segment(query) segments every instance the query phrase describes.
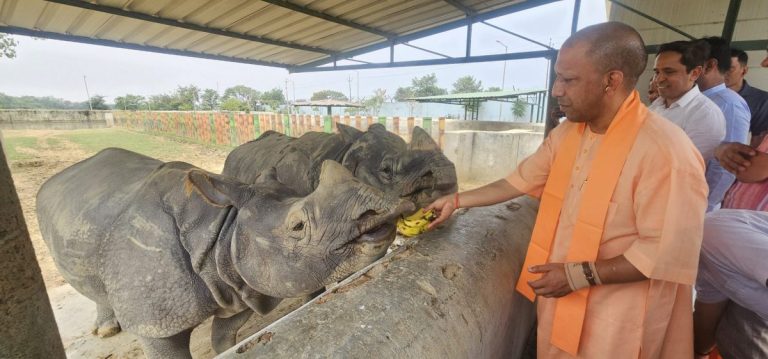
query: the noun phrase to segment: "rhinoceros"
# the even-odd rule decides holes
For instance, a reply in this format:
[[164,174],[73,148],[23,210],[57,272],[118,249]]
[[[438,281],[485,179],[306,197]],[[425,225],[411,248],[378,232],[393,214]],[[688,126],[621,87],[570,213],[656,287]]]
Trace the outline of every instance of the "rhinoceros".
[[324,160],[333,160],[339,162],[363,182],[386,192],[410,200],[422,208],[439,197],[457,191],[457,180],[455,168],[428,133],[419,127],[414,127],[411,143],[407,144],[402,138],[390,132],[381,124],[372,124],[366,132],[338,123],[339,134],[310,132],[296,139],[270,130],[258,138],[235,148],[227,157],[222,173],[250,183],[264,170],[274,167],[279,180],[300,193],[310,193],[318,184],[320,167]]
[[307,195],[299,195],[276,180],[274,171],[264,172],[249,185],[233,178],[209,173],[183,162],[164,162],[122,149],[107,149],[70,167],[45,182],[37,196],[37,209],[41,232],[61,273],[73,287],[97,303],[96,333],[109,335],[123,329],[138,335],[149,358],[190,357],[189,342],[191,330],[208,317],[214,316],[214,331],[217,320],[255,311],[263,314],[273,309],[281,298],[304,296],[345,277],[381,257],[394,239],[394,222],[401,213],[414,210],[413,203],[390,196],[358,180],[339,164],[332,161],[322,163],[317,189]]

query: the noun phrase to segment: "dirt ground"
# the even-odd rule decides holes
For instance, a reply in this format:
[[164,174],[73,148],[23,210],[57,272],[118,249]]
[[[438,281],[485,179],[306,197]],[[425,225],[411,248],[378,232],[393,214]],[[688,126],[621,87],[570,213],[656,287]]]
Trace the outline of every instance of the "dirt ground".
[[[11,172],[22,207],[25,219],[51,302],[67,355],[71,358],[101,358],[124,359],[145,357],[136,336],[124,332],[110,338],[101,339],[91,335],[90,330],[95,317],[95,306],[93,302],[76,292],[60,275],[40,234],[35,213],[35,196],[41,185],[50,177],[68,167],[94,154],[86,151],[76,144],[57,137],[55,148],[50,147],[48,139],[66,130],[3,130],[3,137],[7,139],[13,137],[35,137],[38,145],[33,149],[24,147],[19,149],[28,159],[9,162]],[[171,158],[158,157],[164,161],[177,160],[187,162],[209,171],[217,173],[221,172],[227,152],[195,144],[177,142],[170,139],[159,137],[159,141],[166,142],[168,146],[182,147],[181,155]],[[193,333],[193,343],[191,347],[195,358],[212,358],[214,354],[210,347],[210,320]]]

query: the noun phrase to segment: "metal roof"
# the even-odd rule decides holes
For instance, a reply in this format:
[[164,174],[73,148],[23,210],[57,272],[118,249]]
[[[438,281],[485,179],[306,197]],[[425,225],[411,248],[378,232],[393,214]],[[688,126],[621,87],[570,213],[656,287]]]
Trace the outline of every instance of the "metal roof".
[[527,95],[533,95],[539,93],[546,93],[546,89],[540,89],[538,90],[508,91],[509,90],[501,91],[478,92],[468,93],[463,93],[440,95],[409,98],[406,100],[411,100],[419,102],[440,102],[453,103],[454,101],[469,100],[500,100],[514,98]]
[[549,0],[254,0],[0,0],[0,32],[197,57],[287,68],[291,70],[309,67],[314,68],[376,50],[400,44],[447,30],[468,26],[474,23],[555,1]]
[[291,103],[292,106],[300,106],[323,107],[356,107],[361,108],[366,106],[360,105],[362,104],[347,101],[328,99],[321,100],[301,101]]

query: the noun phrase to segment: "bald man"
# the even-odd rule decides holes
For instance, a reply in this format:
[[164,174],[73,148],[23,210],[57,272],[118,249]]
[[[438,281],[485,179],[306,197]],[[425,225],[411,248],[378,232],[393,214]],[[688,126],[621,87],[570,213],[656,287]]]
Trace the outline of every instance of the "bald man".
[[696,274],[708,191],[704,176],[704,163],[697,149],[679,127],[651,112],[641,102],[635,86],[646,65],[645,45],[637,32],[629,26],[614,21],[585,28],[571,36],[561,47],[555,66],[556,80],[551,92],[568,119],[553,130],[534,154],[520,163],[517,169],[505,178],[476,189],[442,197],[427,207],[440,213],[432,227],[446,220],[457,208],[492,205],[526,194],[542,199],[517,290],[532,300],[537,299],[538,328],[537,347],[539,358],[693,358],[692,311],[692,286]]

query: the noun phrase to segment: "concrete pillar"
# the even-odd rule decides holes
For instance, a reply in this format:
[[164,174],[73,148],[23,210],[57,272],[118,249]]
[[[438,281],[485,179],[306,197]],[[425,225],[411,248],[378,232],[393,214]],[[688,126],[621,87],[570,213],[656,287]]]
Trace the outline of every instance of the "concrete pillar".
[[339,284],[311,302],[270,325],[219,356],[219,358],[379,358],[520,358],[533,327],[535,314],[534,305],[514,290],[523,262],[536,214],[536,203],[528,198],[489,207],[462,210],[442,228],[407,241],[405,245]]
[[41,274],[29,236],[4,152],[0,145],[0,358],[65,358],[65,354]]

